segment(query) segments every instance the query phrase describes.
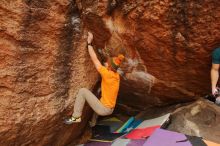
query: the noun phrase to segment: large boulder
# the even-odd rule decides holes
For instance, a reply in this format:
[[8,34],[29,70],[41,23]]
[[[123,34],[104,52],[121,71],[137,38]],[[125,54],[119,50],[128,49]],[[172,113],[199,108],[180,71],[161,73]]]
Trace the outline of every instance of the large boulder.
[[[210,80],[211,52],[216,48],[220,46],[220,11],[218,7],[220,1],[205,1],[157,0],[146,1],[142,0],[135,1],[131,0],[121,1],[123,0],[110,0],[106,1],[94,1],[90,3],[79,3],[87,16],[85,20],[87,27],[95,33],[98,38],[103,37],[96,44],[97,48],[105,46],[110,49],[112,56],[120,52],[126,54],[127,60],[124,65],[123,69],[126,73],[127,80],[122,82],[120,96],[123,102],[131,105],[142,106],[161,105],[189,101],[193,100],[210,92]],[[104,41],[108,39],[106,35],[108,31],[111,35],[109,41]],[[97,19],[89,19],[92,16]],[[103,22],[106,26],[106,28],[103,27]]]
[[[82,123],[72,126],[65,126],[62,119],[67,113],[71,112],[77,91],[82,87],[93,89],[99,78],[87,52],[86,45],[86,34],[88,30],[94,32],[94,47],[104,52],[108,50],[111,56],[123,53],[127,58],[122,68],[125,74],[121,82],[120,95],[120,101],[129,105],[143,108],[154,106],[190,101],[209,92],[210,87],[209,72],[211,63],[210,54],[213,49],[219,45],[220,39],[220,24],[219,1],[206,1],[154,0],[148,1],[140,0],[136,1],[130,0],[108,0],[103,1],[91,0],[55,0],[51,1],[37,0],[0,0],[0,59],[0,98],[1,102],[0,111],[0,145],[17,145],[64,145],[75,139],[82,133],[91,113],[89,108],[86,108]],[[99,55],[101,59],[105,59],[107,55]]]
[[186,106],[181,107],[175,110],[172,114],[171,123],[168,127],[169,130],[175,131],[194,136],[202,137],[207,140],[214,141],[212,142],[220,143],[219,135],[220,133],[220,124],[219,126],[220,118],[220,107],[216,105],[213,103],[202,100],[199,100],[195,102]]
[[47,145],[64,145],[71,141],[82,133],[91,112],[87,109],[87,113],[82,123],[74,126],[64,126],[63,119],[68,113],[72,111],[75,96],[79,88],[84,87],[91,89],[94,87],[98,79],[98,75],[90,59],[86,49],[85,37],[82,30],[80,14],[74,1],[63,0],[47,1],[41,0],[36,1],[24,0],[25,1],[17,0],[14,1],[0,0],[0,56],[1,60],[0,65],[0,129],[0,146],[7,146],[38,145],[40,146]]

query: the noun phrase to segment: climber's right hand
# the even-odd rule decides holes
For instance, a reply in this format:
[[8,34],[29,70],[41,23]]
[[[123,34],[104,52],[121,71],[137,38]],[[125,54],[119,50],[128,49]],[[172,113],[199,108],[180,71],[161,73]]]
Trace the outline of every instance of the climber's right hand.
[[218,92],[217,88],[216,87],[212,89],[212,95],[214,95],[215,96]]

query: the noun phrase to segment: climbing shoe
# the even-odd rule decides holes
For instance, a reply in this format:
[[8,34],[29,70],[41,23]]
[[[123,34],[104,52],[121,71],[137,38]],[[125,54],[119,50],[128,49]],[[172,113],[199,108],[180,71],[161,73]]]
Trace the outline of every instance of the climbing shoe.
[[64,123],[68,125],[75,123],[77,123],[81,122],[81,117],[75,118],[77,117],[71,117],[69,118],[64,120]]
[[215,102],[216,101],[216,97],[212,95],[206,95],[204,98],[212,102]]

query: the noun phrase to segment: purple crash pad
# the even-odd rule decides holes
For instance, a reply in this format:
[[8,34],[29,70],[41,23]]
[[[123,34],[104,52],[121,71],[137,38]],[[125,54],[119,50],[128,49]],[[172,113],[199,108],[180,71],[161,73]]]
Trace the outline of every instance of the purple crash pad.
[[170,131],[162,129],[156,129],[154,133],[150,136],[144,144],[143,146],[192,146],[192,145],[189,141],[185,140],[187,139],[185,135],[180,133]]

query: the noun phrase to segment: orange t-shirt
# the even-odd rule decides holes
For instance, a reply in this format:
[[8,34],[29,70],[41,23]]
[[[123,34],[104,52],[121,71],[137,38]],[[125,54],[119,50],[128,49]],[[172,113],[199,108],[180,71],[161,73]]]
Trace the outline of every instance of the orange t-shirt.
[[117,97],[119,89],[120,79],[120,78],[119,74],[107,69],[107,68],[103,66],[98,70],[101,75],[102,79],[101,86],[102,95],[101,93],[101,100],[100,98],[101,103],[105,105],[106,107],[113,108],[115,107]]

